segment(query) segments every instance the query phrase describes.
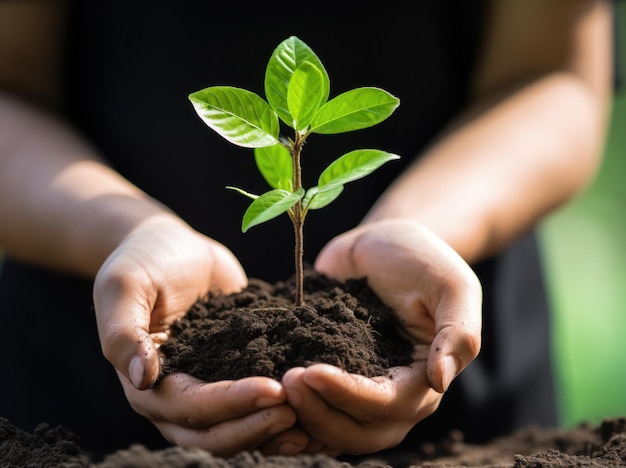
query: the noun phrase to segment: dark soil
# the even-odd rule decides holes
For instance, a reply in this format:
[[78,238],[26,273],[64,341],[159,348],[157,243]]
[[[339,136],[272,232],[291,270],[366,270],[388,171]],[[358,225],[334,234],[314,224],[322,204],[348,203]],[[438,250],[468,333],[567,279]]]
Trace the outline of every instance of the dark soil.
[[237,379],[253,375],[272,377],[279,380],[288,369],[321,362],[335,365],[349,372],[370,377],[385,374],[390,367],[410,364],[412,344],[398,333],[393,314],[370,289],[364,279],[341,283],[307,269],[304,284],[304,306],[294,307],[294,285],[292,280],[271,284],[252,278],[247,288],[240,293],[212,297],[210,301],[200,301],[181,319],[173,325],[171,337],[160,349],[165,358],[162,369],[164,375],[176,372],[188,373],[204,381],[213,381]]
[[27,467],[117,468],[122,467],[159,468],[277,468],[281,467],[324,468],[443,467],[507,468],[607,467],[626,467],[626,418],[606,419],[601,425],[590,425],[584,424],[572,429],[542,429],[531,427],[481,445],[464,444],[461,434],[453,433],[447,438],[436,443],[423,444],[412,453],[402,454],[393,459],[381,459],[374,456],[353,464],[325,456],[264,457],[257,452],[243,452],[231,458],[218,458],[202,450],[173,447],[152,452],[140,444],[96,458],[81,449],[76,436],[63,427],[52,428],[43,423],[31,434],[16,428],[6,419],[0,418],[0,466],[8,468]]
[[[409,364],[412,345],[399,335],[392,315],[367,286],[365,279],[340,283],[314,273],[309,268],[306,273],[304,307],[293,307],[293,281],[286,281],[272,285],[253,279],[243,292],[227,296],[215,296],[209,301],[199,301],[173,328],[172,338],[160,347],[164,356],[163,375],[183,371],[206,381],[242,378],[251,375],[269,376],[279,380],[288,368],[322,362],[333,364],[350,372],[368,376],[384,375],[389,367]],[[0,467],[231,467],[235,468],[278,467],[344,468],[349,467],[505,467],[626,466],[626,418],[608,420],[597,426],[585,425],[569,430],[528,428],[483,445],[464,444],[462,433],[455,432],[437,443],[425,443],[410,453],[394,454],[392,458],[381,459],[373,456],[350,462],[325,456],[265,457],[257,452],[243,452],[229,459],[218,458],[203,450],[174,447],[154,452],[141,445],[126,446],[111,454],[91,454],[80,448],[80,436],[62,427],[51,428],[44,422],[31,434],[15,427],[7,420],[0,417]]]

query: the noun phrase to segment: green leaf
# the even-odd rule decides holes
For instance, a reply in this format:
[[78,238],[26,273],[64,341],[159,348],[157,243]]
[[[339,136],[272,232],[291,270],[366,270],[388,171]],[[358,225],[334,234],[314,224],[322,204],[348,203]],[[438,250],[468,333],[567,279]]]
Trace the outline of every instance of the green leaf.
[[226,188],[237,192],[245,196],[254,200],[258,198],[258,195],[253,194],[237,187],[231,186],[226,186]]
[[294,119],[289,111],[288,98],[289,84],[295,72],[304,62],[308,62],[318,69],[322,76],[321,91],[322,98],[320,102],[324,103],[328,99],[330,88],[330,82],[326,71],[320,60],[310,47],[296,36],[291,36],[280,43],[270,57],[266,70],[264,87],[267,100],[283,122],[293,128]]
[[261,148],[255,148],[254,153],[256,163],[259,170],[264,178],[271,187],[275,189],[280,188],[291,190],[292,182],[293,165],[290,151],[280,144]]
[[387,162],[392,160],[399,159],[399,156],[379,150],[367,149],[361,149],[352,151],[343,155],[332,163],[323,171],[318,180],[318,185],[321,192],[335,190],[337,186],[342,186],[347,183],[361,178],[371,173]]
[[340,196],[343,190],[343,185],[339,185],[333,189],[321,192],[317,186],[311,188],[307,191],[303,200],[303,204],[306,209],[319,209],[328,205]]
[[399,99],[382,89],[370,87],[353,89],[338,96],[329,101],[318,110],[311,123],[311,132],[321,134],[335,134],[357,130],[373,126],[388,118],[399,105]]
[[236,145],[250,148],[270,146],[277,143],[279,135],[279,122],[276,114],[267,102],[256,94],[243,89],[226,86],[216,86],[207,88],[190,94],[189,98],[201,119],[211,128],[227,140]]
[[304,196],[305,192],[302,187],[295,192],[279,189],[272,190],[261,195],[252,202],[244,214],[241,228],[244,233],[252,227],[272,219],[287,211]]
[[324,96],[325,88],[324,76],[320,70],[310,62],[306,61],[294,71],[294,73],[288,87],[288,107],[293,120],[292,126],[297,130],[302,131],[308,127],[315,113],[328,96]]

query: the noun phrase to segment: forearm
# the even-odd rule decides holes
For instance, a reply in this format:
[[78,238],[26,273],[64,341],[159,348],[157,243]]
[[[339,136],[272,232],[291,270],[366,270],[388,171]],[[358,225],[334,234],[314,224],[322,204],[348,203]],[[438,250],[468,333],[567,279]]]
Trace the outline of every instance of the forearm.
[[96,152],[70,129],[55,119],[6,96],[0,96],[0,243],[6,255],[47,267],[92,277],[104,260],[129,232],[145,219],[161,215],[170,216],[166,209],[147,196],[100,161]]
[[592,177],[599,162],[604,138],[606,105],[584,82],[571,73],[554,73],[520,86],[492,104],[478,102],[454,129],[446,134],[386,192],[366,218],[365,222],[391,218],[407,218],[419,221],[441,236],[469,262],[474,262],[500,250],[530,228],[543,216],[575,195]]

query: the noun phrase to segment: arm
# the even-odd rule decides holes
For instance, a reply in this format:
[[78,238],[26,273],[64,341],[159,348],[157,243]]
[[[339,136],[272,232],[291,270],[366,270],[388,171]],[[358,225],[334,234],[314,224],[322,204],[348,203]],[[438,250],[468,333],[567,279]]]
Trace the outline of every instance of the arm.
[[426,225],[445,240],[471,263],[497,252],[533,226],[545,215],[575,195],[593,176],[600,160],[606,128],[611,85],[611,2],[600,0],[504,0],[494,2],[488,19],[484,46],[478,62],[471,93],[471,105],[463,114],[402,177],[393,184],[365,219],[364,223],[393,218],[412,219]]
[[2,2],[0,14],[0,244],[9,256],[62,271],[93,277],[105,259],[136,224],[151,217],[173,216],[167,210],[106,166],[93,148],[55,115],[62,105],[60,60],[62,56],[63,1],[32,1]]
[[246,276],[238,261],[224,246],[195,231],[176,215],[111,169],[92,146],[54,114],[62,104],[57,65],[60,56],[63,21],[62,2],[50,0],[0,1],[0,243],[7,256],[51,269],[94,279],[94,303],[102,351],[116,369],[129,402],[136,411],[151,420],[168,440],[179,445],[203,447],[217,454],[232,454],[244,449],[264,448],[269,453],[280,451],[284,442],[289,449],[306,444],[306,435],[290,429],[295,421],[295,414],[285,403],[286,393],[279,383],[267,378],[253,377],[233,382],[204,383],[183,374],[165,377],[157,389],[149,389],[157,377],[159,365],[155,342],[163,338],[165,327],[211,290],[234,291],[246,284]]

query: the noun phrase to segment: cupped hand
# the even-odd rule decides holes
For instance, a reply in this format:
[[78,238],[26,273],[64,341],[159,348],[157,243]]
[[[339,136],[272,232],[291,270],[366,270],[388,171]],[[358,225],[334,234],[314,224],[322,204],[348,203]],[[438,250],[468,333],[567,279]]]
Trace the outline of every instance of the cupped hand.
[[231,293],[246,286],[247,278],[239,262],[224,246],[194,230],[174,216],[164,214],[145,220],[128,235],[106,260],[96,276],[93,295],[99,335],[104,355],[115,367],[130,404],[138,412],[153,422],[168,441],[181,446],[206,448],[217,454],[227,454],[246,449],[262,448],[270,454],[291,447],[292,451],[307,444],[308,439],[304,432],[290,429],[295,421],[294,411],[285,403],[286,395],[279,383],[269,378],[256,377],[239,381],[206,383],[184,374],[170,375],[153,388],[159,374],[158,345],[166,339],[168,327],[191,307],[195,301],[212,293]]
[[431,231],[413,221],[390,220],[363,225],[336,237],[322,250],[315,263],[316,269],[332,277],[340,279],[367,277],[368,284],[386,304],[394,310],[401,330],[414,342],[413,364],[408,366],[390,368],[387,375],[370,378],[349,374],[329,365],[319,364],[304,368],[295,368],[286,373],[282,382],[287,392],[289,402],[298,414],[298,423],[312,439],[305,451],[313,452],[320,451],[331,454],[366,454],[392,447],[400,443],[413,426],[437,410],[443,394],[453,380],[478,354],[481,342],[481,320],[482,292],[480,283],[471,269],[456,252]]
[[292,455],[306,447],[310,440],[303,431],[295,429],[296,416],[293,410],[286,402],[285,391],[277,381],[263,377],[251,377],[233,381],[224,381],[209,383],[201,381],[187,374],[173,374],[167,376],[154,388],[147,390],[138,390],[121,374],[120,378],[127,398],[134,410],[149,419],[170,443],[183,447],[198,447],[209,451],[217,456],[228,457],[242,451],[258,450],[266,455]]

